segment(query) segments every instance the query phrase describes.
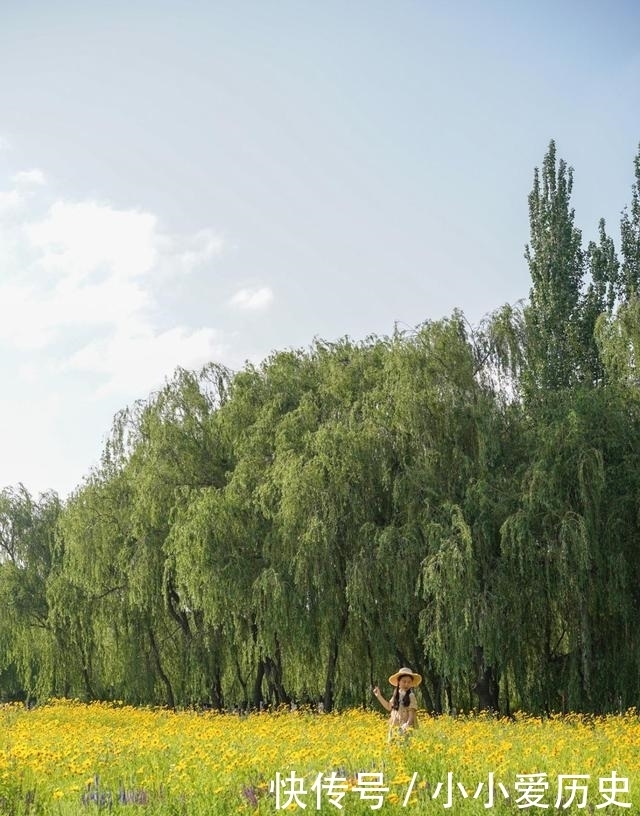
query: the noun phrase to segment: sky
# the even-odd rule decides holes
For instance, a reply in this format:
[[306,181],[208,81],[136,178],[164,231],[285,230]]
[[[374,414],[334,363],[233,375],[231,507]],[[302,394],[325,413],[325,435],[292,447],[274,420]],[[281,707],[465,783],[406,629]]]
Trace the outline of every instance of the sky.
[[66,499],[96,467],[115,413],[161,387],[178,366],[195,370],[211,360],[237,370],[286,348],[310,348],[315,338],[360,340],[448,316],[458,307],[474,325],[495,308],[528,297],[530,281],[523,250],[529,238],[527,197],[550,140],[574,171],[573,205],[586,242],[595,237],[601,216],[619,246],[620,212],[630,202],[634,160],[640,141],[640,3],[623,1],[457,2],[353,0],[310,2],[282,0],[92,2],[1,0],[0,13],[0,489],[22,484],[35,496],[51,489]]

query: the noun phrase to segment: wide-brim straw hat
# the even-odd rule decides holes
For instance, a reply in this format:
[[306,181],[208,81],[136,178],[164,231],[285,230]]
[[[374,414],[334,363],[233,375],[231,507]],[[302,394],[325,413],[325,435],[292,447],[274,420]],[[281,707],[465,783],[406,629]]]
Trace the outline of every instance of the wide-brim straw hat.
[[397,686],[399,682],[400,677],[405,676],[410,676],[412,679],[412,687],[418,686],[422,681],[422,676],[419,674],[406,667],[403,667],[389,678],[389,683],[393,686]]

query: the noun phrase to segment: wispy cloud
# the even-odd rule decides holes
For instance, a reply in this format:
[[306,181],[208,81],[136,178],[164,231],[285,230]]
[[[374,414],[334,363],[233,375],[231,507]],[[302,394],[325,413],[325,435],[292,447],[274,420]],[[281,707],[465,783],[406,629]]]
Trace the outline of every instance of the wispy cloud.
[[[44,392],[40,389],[37,399],[11,399],[4,395],[0,403],[0,440],[2,447],[2,460],[0,464],[0,488],[11,482],[24,481],[26,474],[30,476],[29,490],[43,491],[60,482],[61,471],[69,478],[66,487],[72,488],[74,478],[65,472],[70,456],[60,437],[60,428],[64,421],[64,402],[59,392]],[[77,472],[74,480],[79,480]]]
[[24,196],[16,189],[6,191],[0,191],[0,217],[6,216],[6,215],[17,211],[21,209],[24,203]]
[[168,235],[158,236],[158,245],[161,250],[158,264],[172,276],[179,273],[189,274],[212,261],[223,253],[226,244],[222,236],[210,229],[205,229],[193,234],[173,238]]
[[[12,214],[22,214],[28,201],[32,196],[33,188],[43,187],[46,183],[45,174],[40,170],[36,168],[30,170],[18,172],[10,178],[14,188],[4,191],[0,191],[0,219]],[[0,150],[3,150],[1,138],[0,137]]]
[[[113,392],[142,395],[163,381],[177,366],[197,367],[223,350],[220,332],[206,326],[156,324],[159,285],[164,297],[178,278],[203,271],[223,252],[224,242],[212,229],[184,235],[173,235],[162,230],[155,214],[140,210],[122,209],[96,201],[46,200],[45,174],[39,170],[29,170],[13,175],[14,189],[0,195],[0,261],[4,267],[0,291],[0,345],[23,352],[41,350],[60,372],[91,372],[99,381],[95,396]],[[27,210],[17,219],[14,212],[26,204]],[[26,197],[21,190],[25,186],[30,188]]]
[[237,308],[250,311],[256,311],[267,310],[275,298],[272,291],[269,287],[265,286],[260,288],[243,288],[236,292],[230,300],[230,305]]
[[42,170],[36,168],[18,172],[11,177],[14,184],[28,186],[42,186],[46,184],[46,177]]
[[157,220],[153,215],[143,212],[115,209],[110,206],[91,201],[75,203],[57,201],[51,206],[44,220],[26,225],[25,233],[32,247],[37,252],[37,263],[47,275],[59,281],[81,281],[99,273],[105,276],[125,279],[138,277],[147,274],[157,260],[158,248]]
[[127,327],[121,327],[113,334],[103,339],[90,342],[72,355],[64,364],[63,369],[105,375],[95,394],[96,399],[112,393],[145,393],[140,387],[142,382],[147,383],[147,390],[160,383],[178,366],[198,367],[210,360],[218,358],[228,350],[219,333],[213,328],[188,329],[184,327],[174,327],[165,331],[155,332],[150,326],[140,323]]

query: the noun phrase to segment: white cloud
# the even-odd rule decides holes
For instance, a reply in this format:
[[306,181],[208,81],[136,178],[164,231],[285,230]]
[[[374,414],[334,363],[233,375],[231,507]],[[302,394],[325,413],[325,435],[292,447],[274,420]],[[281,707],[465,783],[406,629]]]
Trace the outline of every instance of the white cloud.
[[213,359],[217,359],[228,350],[222,342],[219,332],[210,328],[190,329],[178,326],[156,334],[149,326],[141,325],[129,331],[123,330],[103,340],[91,342],[75,353],[64,365],[64,369],[103,374],[105,379],[95,395],[99,398],[112,393],[132,393],[143,396],[166,379],[178,365],[196,368]]
[[267,286],[255,289],[245,288],[238,290],[229,301],[231,305],[240,309],[251,311],[258,311],[267,309],[273,301],[274,297],[272,290]]
[[12,178],[13,182],[18,185],[31,186],[42,186],[46,184],[46,180],[44,172],[37,168],[33,168],[33,169],[16,173]]
[[43,348],[52,340],[50,304],[44,301],[32,285],[10,282],[0,285],[0,341],[15,349],[28,350],[39,349]]
[[[71,202],[59,199],[44,207],[44,216],[23,219],[23,223],[0,215],[0,255],[4,266],[0,289],[0,345],[24,353],[36,350],[48,356],[60,374],[79,371],[93,373],[101,380],[97,395],[121,391],[127,399],[144,395],[170,375],[176,366],[197,367],[221,353],[223,346],[220,334],[208,326],[155,325],[160,287],[164,298],[176,281],[186,274],[196,274],[223,251],[224,241],[210,229],[188,235],[170,235],[160,230],[157,217],[147,211],[119,209],[96,201]],[[41,208],[46,188],[28,193]],[[37,183],[38,174],[28,170],[30,183]],[[19,192],[8,203],[17,204]]]
[[24,197],[18,190],[14,189],[9,191],[0,191],[0,217],[3,217],[11,213],[18,211],[24,205]]
[[[0,421],[2,448],[2,462],[0,462],[0,489],[8,484],[24,480],[23,473],[40,474],[44,464],[39,460],[54,434],[59,407],[59,402],[54,395],[43,395],[39,402],[20,402],[4,399],[0,402]],[[38,479],[36,487],[39,491],[45,489],[45,484]]]
[[[0,285],[0,341],[21,349],[42,349],[64,336],[68,329],[82,327],[116,327],[147,320],[146,312],[152,306],[153,300],[150,288],[145,288],[135,275],[146,275],[152,267],[157,254],[154,243],[155,219],[149,215],[116,210],[91,202],[76,204],[57,202],[51,206],[44,220],[28,223],[20,229],[22,263],[14,256],[13,264],[20,267],[14,280]],[[13,253],[17,254],[15,233],[13,233]]]
[[39,264],[47,274],[78,280],[89,277],[93,272],[103,272],[123,279],[147,274],[157,260],[157,219],[151,214],[137,211],[117,210],[110,206],[91,201],[75,203],[59,201],[53,204],[44,220],[26,225],[25,232],[32,246],[40,253]]
[[170,270],[174,275],[178,270],[187,275],[222,254],[224,247],[224,240],[220,235],[209,229],[204,229],[190,236],[183,237],[177,240],[165,236],[162,241],[163,259],[163,264],[168,265]]
[[[33,187],[39,187],[45,185],[45,177],[41,170],[37,169],[18,172],[12,176],[11,180],[15,186],[14,188],[6,191],[0,191],[0,218],[5,218],[13,214],[19,213],[24,210],[26,204],[31,194]],[[2,142],[0,138],[0,150],[2,150]]]

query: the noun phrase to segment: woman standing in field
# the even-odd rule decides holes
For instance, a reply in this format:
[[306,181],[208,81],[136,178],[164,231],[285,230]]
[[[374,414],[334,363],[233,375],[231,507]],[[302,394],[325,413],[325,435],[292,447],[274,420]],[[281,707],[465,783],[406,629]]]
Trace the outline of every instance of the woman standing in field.
[[417,701],[416,696],[412,689],[418,686],[422,680],[421,675],[404,666],[389,678],[389,683],[396,688],[389,702],[383,697],[378,686],[374,687],[373,693],[383,707],[390,712],[389,727],[389,740],[393,737],[394,733],[405,734],[409,729],[418,727],[417,712]]

